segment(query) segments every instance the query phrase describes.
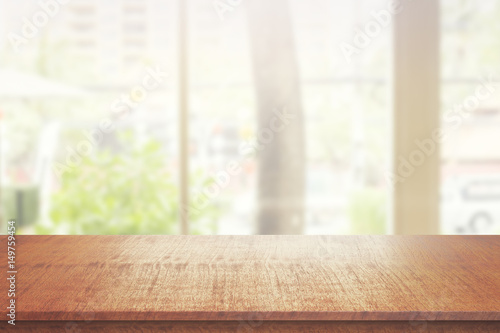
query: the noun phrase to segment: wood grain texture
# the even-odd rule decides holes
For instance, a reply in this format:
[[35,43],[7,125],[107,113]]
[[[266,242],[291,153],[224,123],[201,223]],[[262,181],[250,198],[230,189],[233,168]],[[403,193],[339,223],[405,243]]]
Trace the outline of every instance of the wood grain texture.
[[[302,333],[306,332],[315,333],[327,332],[334,333],[446,333],[452,332],[457,333],[498,333],[500,329],[500,322],[405,322],[365,321],[361,322],[311,321],[266,321],[249,324],[235,321],[197,321],[193,322],[185,321],[164,322],[158,321],[147,322],[135,321],[111,321],[71,322],[56,321],[32,322],[18,322],[14,331],[28,333],[55,333],[59,332],[70,333],[81,333],[94,332],[98,333],[159,332],[183,332],[196,333],[203,332],[214,333],[227,332],[250,333],[269,332]],[[4,327],[7,332],[7,327],[1,323],[0,332]]]
[[[295,320],[376,321],[380,320],[416,322],[420,320],[441,321],[500,321],[500,237],[496,236],[17,236],[18,279],[17,284],[17,319],[37,321],[186,320],[254,322]],[[0,290],[7,290],[7,279],[1,279]],[[6,237],[2,235],[0,246],[6,249]],[[6,258],[1,266],[6,270]],[[4,307],[1,314],[6,319]]]

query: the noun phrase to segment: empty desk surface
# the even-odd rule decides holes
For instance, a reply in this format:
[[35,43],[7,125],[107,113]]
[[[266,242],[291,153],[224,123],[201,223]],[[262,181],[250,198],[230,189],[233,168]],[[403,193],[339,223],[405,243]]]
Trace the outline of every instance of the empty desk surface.
[[[16,329],[35,332],[52,331],[77,332],[130,332],[140,329],[149,332],[170,330],[183,331],[230,331],[253,332],[267,331],[358,332],[445,332],[452,329],[458,332],[500,332],[500,236],[16,236],[17,275],[16,310]],[[7,279],[1,279],[2,294],[6,297],[8,288]],[[1,247],[7,249],[7,236],[1,236]],[[3,319],[0,329],[10,328]],[[6,307],[2,305],[3,317],[6,318]],[[7,271],[6,258],[2,267]]]

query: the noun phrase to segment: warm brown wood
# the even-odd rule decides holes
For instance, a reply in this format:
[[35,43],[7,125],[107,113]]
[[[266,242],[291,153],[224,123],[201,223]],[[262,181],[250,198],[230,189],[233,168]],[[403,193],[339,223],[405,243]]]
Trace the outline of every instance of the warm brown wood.
[[[251,333],[266,332],[291,332],[299,333],[310,332],[318,333],[322,332],[339,333],[445,333],[453,332],[458,333],[498,333],[500,329],[500,322],[386,322],[382,321],[374,322],[367,321],[359,322],[353,321],[349,322],[321,321],[317,322],[305,321],[266,321],[249,324],[244,322],[233,321],[191,322],[137,322],[131,321],[127,322],[115,321],[71,322],[52,322],[19,322],[16,326],[16,332],[48,333],[60,332],[69,333],[85,333],[89,332],[106,333],[139,332],[211,332],[215,333],[226,332]],[[5,327],[0,324],[0,331]]]
[[[55,321],[160,320],[222,320],[250,322],[297,320],[370,321],[379,320],[415,322],[419,320],[444,321],[500,321],[500,236],[171,236],[17,236],[18,287],[17,296],[17,320],[49,320]],[[7,290],[7,279],[0,279],[0,290]],[[1,236],[0,248],[6,249],[6,236]],[[6,271],[6,257],[1,267]],[[4,305],[1,316],[6,318]]]

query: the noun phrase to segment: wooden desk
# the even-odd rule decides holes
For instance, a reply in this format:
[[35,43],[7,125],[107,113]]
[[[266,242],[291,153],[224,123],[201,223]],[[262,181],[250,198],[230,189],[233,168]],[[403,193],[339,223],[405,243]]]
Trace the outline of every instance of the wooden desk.
[[[262,332],[266,331],[307,332],[500,332],[500,236],[17,236],[17,331],[33,332],[136,332],[178,331],[185,332]],[[12,329],[6,323],[6,302],[3,298],[1,329]],[[8,285],[4,277],[0,285],[2,297],[6,296]],[[0,247],[6,249],[6,236],[1,236]],[[7,271],[5,257],[1,266]]]

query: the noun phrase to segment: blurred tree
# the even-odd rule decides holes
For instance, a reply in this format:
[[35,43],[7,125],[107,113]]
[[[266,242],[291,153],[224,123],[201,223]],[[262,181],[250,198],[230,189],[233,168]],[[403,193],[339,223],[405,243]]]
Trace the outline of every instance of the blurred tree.
[[[254,78],[258,107],[258,140],[261,145],[259,155],[258,206],[258,234],[302,234],[304,226],[304,197],[305,159],[303,119],[298,69],[294,44],[288,0],[267,1],[263,0],[253,0],[246,3],[248,7],[248,16],[254,72]],[[284,126],[283,130],[273,129],[273,118],[278,117],[277,113],[285,113],[290,115],[289,121],[281,122]]]
[[[79,165],[62,174],[61,187],[52,197],[51,219],[37,223],[35,230],[37,234],[177,234],[179,225],[178,187],[177,183],[165,165],[165,153],[160,142],[154,140],[138,143],[131,133],[122,133],[122,142],[125,147],[131,147],[129,152],[114,153],[108,150],[102,150],[82,158]],[[213,204],[203,209],[202,213],[191,218],[191,234],[216,234],[216,222],[219,215],[218,208]],[[192,179],[203,186],[210,186],[214,180],[202,178],[198,173],[192,175]]]

